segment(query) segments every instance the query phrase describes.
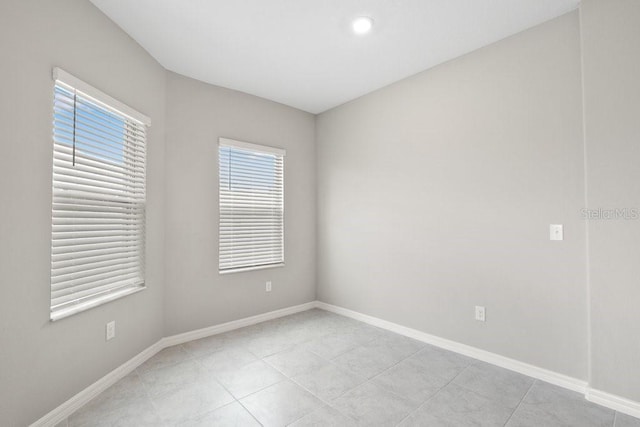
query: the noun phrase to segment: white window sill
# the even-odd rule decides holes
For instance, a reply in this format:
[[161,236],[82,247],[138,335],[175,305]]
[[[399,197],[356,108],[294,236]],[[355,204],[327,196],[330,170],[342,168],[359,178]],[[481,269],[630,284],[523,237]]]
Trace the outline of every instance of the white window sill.
[[142,285],[132,288],[127,288],[117,292],[112,293],[108,295],[93,299],[89,301],[51,312],[50,319],[53,322],[93,308],[117,299],[142,291],[146,289],[146,285]]
[[243,272],[259,270],[273,268],[284,267],[285,265],[284,263],[280,263],[278,264],[273,264],[258,266],[247,267],[230,269],[226,270],[219,270],[219,274],[222,275]]

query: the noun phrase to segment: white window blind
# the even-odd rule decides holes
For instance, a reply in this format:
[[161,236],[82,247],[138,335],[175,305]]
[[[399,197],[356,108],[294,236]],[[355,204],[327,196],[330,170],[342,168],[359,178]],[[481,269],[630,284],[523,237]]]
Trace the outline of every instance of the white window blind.
[[144,287],[145,197],[146,124],[150,123],[147,118],[61,70],[57,69],[53,71],[55,80],[53,114],[53,187],[52,222],[51,297],[51,319],[55,320],[134,292]]
[[284,261],[284,177],[283,173],[285,150],[221,138],[219,144],[219,204],[220,208],[219,237],[219,271],[223,273],[264,268],[283,265]]

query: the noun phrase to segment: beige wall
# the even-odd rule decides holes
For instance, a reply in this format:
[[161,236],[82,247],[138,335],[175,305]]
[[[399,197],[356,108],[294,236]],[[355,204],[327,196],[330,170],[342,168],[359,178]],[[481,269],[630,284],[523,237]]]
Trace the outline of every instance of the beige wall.
[[[0,156],[0,389],[0,423],[4,426],[22,426],[34,421],[156,341],[163,335],[164,238],[164,127],[165,71],[138,45],[86,0],[41,1],[37,0],[8,0],[0,2],[0,80],[3,84],[0,106],[0,121],[2,152]],[[58,66],[151,117],[153,123],[148,137],[147,290],[54,323],[49,322],[52,157],[52,110],[53,84],[51,73],[53,66]],[[114,340],[105,343],[105,323],[116,320],[118,334]]]
[[[588,206],[592,209],[640,209],[640,0],[584,0],[581,7],[582,41],[584,71]],[[591,387],[639,401],[640,399],[640,220],[589,220],[589,252],[591,303]]]
[[[318,184],[318,295],[322,300],[581,379],[587,377],[585,226],[579,215],[584,203],[580,53],[578,13],[574,12],[321,114],[317,120]],[[559,242],[548,241],[550,223],[564,224],[566,240]],[[474,305],[486,306],[487,323],[474,321]]]
[[[166,213],[167,226],[166,243],[166,270],[165,334],[171,335],[315,300],[315,183],[314,116],[289,107],[239,92],[210,85],[168,72],[167,100]],[[218,274],[218,179],[217,146],[220,137],[285,148],[285,267],[222,275]],[[269,279],[273,284],[273,292],[265,293],[265,283]]]

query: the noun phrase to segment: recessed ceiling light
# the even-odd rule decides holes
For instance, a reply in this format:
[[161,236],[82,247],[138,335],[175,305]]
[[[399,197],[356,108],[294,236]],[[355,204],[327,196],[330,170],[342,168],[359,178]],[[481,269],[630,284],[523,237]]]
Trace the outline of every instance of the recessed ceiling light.
[[353,31],[357,34],[364,34],[368,33],[371,29],[373,25],[373,19],[369,17],[358,17],[353,21],[352,25]]

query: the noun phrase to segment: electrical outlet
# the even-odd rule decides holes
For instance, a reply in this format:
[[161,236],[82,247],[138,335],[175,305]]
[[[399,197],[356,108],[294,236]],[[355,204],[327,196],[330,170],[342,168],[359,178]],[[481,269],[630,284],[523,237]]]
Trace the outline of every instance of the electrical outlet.
[[272,283],[271,281],[267,281],[266,284],[266,292],[271,292],[272,290]]
[[481,321],[484,322],[485,320],[485,307],[483,306],[475,306],[475,318],[477,321]]
[[107,341],[113,339],[115,336],[115,321],[111,321],[106,324],[106,339]]
[[563,239],[563,225],[561,224],[551,224],[550,227],[550,240],[555,241],[562,241]]

